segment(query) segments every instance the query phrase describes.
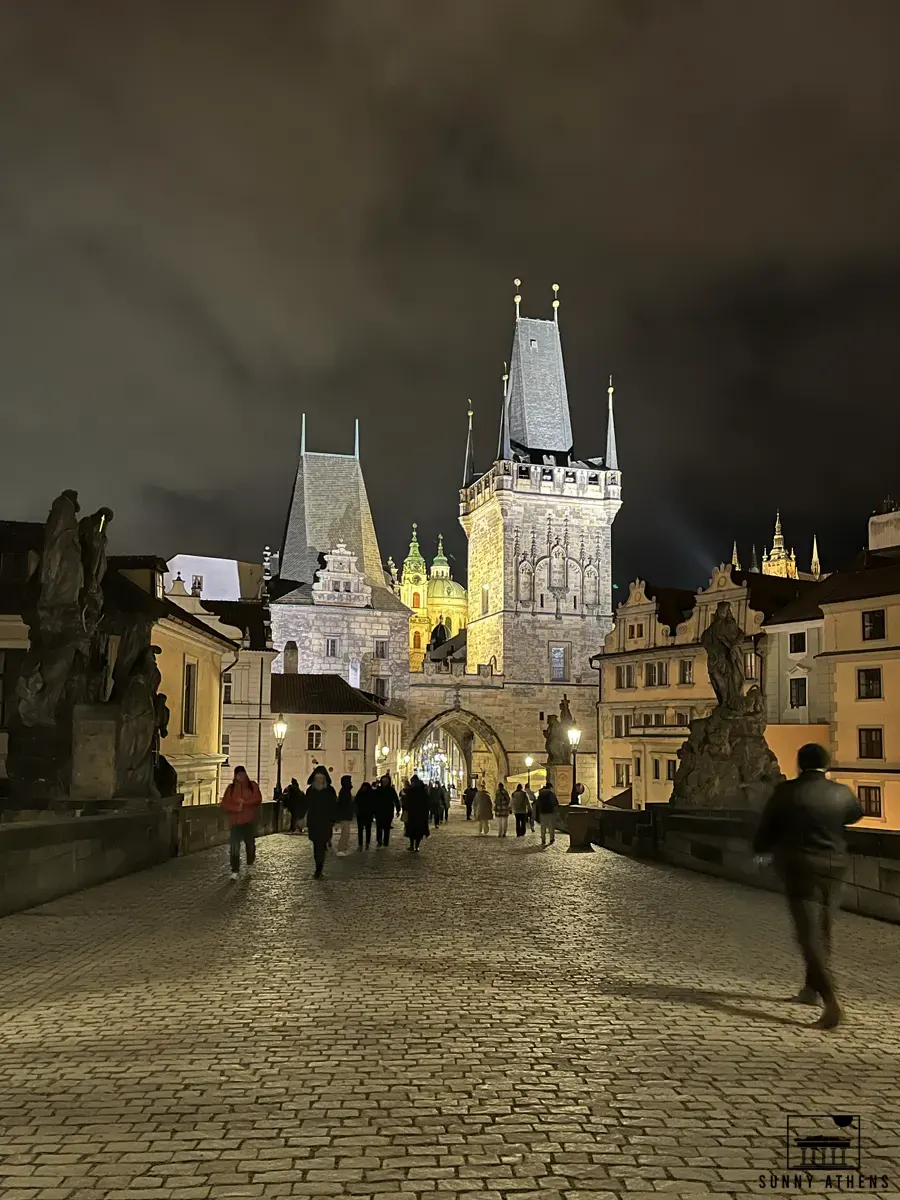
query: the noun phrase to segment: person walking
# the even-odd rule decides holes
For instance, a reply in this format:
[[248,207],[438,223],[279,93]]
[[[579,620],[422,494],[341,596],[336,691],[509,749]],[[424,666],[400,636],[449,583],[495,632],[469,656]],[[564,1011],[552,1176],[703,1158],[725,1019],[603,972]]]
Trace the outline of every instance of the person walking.
[[479,785],[475,793],[473,804],[474,817],[478,825],[478,836],[488,834],[490,829],[490,822],[493,816],[493,807],[489,793]]
[[258,784],[251,780],[243,766],[235,766],[233,781],[227,787],[220,803],[228,816],[230,827],[229,847],[231,879],[236,881],[239,877],[241,858],[241,843],[245,848],[246,865],[249,870],[253,867],[256,855],[255,832],[256,817],[262,802],[262,797]]
[[494,813],[498,821],[498,837],[506,838],[509,817],[511,810],[511,797],[504,783],[500,780],[496,790],[494,802]]
[[336,814],[336,820],[340,833],[338,842],[337,855],[344,858],[349,852],[349,846],[351,826],[355,815],[355,808],[352,784],[352,778],[348,775],[341,777],[341,784],[337,799]]
[[532,833],[535,829],[536,797],[531,787],[529,782],[525,789],[525,793],[528,801],[528,822]]
[[428,787],[429,808],[431,818],[436,829],[440,825],[443,817],[443,803],[441,799],[439,786],[436,782],[432,781]]
[[551,784],[548,780],[541,789],[536,799],[536,810],[541,830],[541,845],[545,846],[547,842],[547,836],[549,832],[549,841],[551,845],[555,843],[555,828],[556,818],[559,802]]
[[318,879],[322,877],[326,853],[331,841],[337,812],[337,799],[327,768],[318,765],[310,776],[311,782],[306,794],[307,803],[306,824],[309,838],[313,845],[315,869],[314,878]]
[[528,825],[530,808],[527,794],[519,782],[516,787],[511,797],[511,808],[515,819],[516,837],[520,838],[524,836]]
[[431,811],[431,800],[428,790],[416,774],[412,776],[405,798],[406,826],[406,835],[410,842],[409,849],[413,852],[418,852],[422,839],[429,836],[429,818]]
[[301,822],[301,815],[303,795],[296,778],[292,778],[288,786],[285,790],[285,803],[290,816],[290,823],[288,832],[293,835],[299,832],[298,826]]
[[375,793],[373,787],[368,781],[364,781],[356,795],[355,802],[358,833],[358,850],[368,849],[370,845],[373,820],[375,815]]
[[799,748],[797,778],[778,784],[762,813],[753,846],[758,857],[771,855],[776,870],[784,883],[788,905],[805,965],[805,981],[794,1001],[815,1006],[821,1000],[822,1012],[817,1027],[832,1030],[843,1018],[830,967],[832,917],[848,861],[844,827],[858,822],[864,814],[858,800],[849,787],[826,778],[830,755],[823,746],[811,743]]
[[450,809],[450,795],[449,790],[446,784],[440,784],[439,789],[443,812],[443,819],[445,824],[449,821]]
[[376,843],[378,847],[387,847],[395,813],[399,808],[399,799],[388,775],[384,775],[380,780],[374,796],[374,812],[376,828]]
[[470,784],[465,790],[463,796],[466,812],[466,821],[472,820],[473,805],[477,791],[476,787]]

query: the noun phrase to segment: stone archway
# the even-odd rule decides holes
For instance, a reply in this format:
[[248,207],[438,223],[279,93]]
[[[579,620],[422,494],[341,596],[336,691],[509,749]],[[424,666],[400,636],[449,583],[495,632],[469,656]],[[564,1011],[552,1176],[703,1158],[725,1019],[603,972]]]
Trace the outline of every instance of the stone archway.
[[507,778],[510,772],[508,755],[500,738],[487,722],[476,714],[464,709],[448,709],[432,717],[420,727],[410,740],[408,749],[411,754],[437,729],[442,729],[457,743],[466,761],[470,779],[474,775],[484,778],[485,785],[492,795],[499,780]]

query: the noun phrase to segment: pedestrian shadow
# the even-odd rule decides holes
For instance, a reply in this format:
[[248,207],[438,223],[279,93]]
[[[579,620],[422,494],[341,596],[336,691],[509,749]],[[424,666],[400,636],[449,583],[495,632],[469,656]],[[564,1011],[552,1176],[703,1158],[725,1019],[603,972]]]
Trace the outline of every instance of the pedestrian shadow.
[[730,1000],[760,1001],[768,1003],[787,1003],[784,997],[686,987],[675,987],[663,985],[640,984],[623,982],[615,986],[599,988],[602,994],[631,998],[665,1001],[688,1004],[721,1012],[727,1015],[760,1020],[795,1028],[811,1028],[810,1024],[802,1020],[730,1003]]

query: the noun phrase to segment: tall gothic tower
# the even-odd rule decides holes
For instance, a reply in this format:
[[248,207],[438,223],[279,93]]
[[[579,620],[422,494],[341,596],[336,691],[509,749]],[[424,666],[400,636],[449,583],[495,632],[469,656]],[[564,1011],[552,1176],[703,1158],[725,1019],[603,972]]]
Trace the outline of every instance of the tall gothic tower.
[[612,625],[611,527],[621,505],[621,482],[614,429],[612,378],[608,390],[608,418],[605,457],[579,458],[574,451],[556,299],[552,321],[520,316],[518,294],[509,375],[505,377],[498,456],[491,469],[476,479],[472,467],[471,413],[464,483],[460,496],[460,519],[469,540],[467,670],[472,673],[488,663],[510,683],[587,684],[591,677],[588,658],[599,650]]

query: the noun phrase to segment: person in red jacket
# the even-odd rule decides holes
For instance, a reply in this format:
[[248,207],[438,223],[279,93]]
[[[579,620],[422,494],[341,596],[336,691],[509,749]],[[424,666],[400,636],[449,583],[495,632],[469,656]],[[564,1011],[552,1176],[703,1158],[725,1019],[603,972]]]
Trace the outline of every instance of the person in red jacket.
[[258,784],[250,779],[244,766],[236,766],[234,773],[234,779],[228,786],[220,803],[227,813],[230,821],[230,853],[231,879],[235,880],[239,877],[242,841],[245,847],[247,868],[251,868],[255,860],[255,820],[262,798]]

